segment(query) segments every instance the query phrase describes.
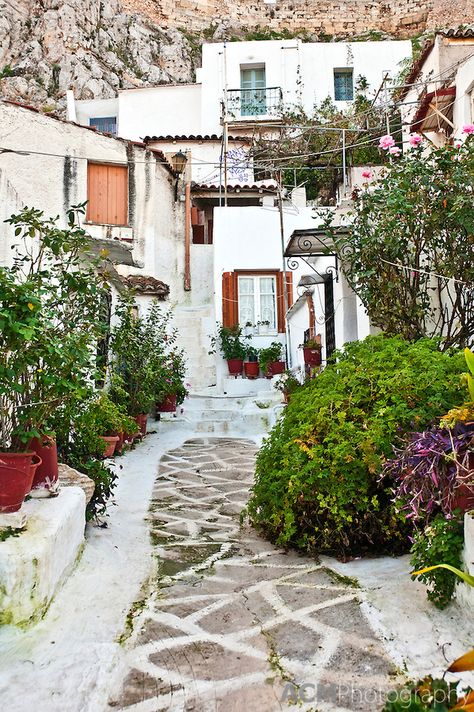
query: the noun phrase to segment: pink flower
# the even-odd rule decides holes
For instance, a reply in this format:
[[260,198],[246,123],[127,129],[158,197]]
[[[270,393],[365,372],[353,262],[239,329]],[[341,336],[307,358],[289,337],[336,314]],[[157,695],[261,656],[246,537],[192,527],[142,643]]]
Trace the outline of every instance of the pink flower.
[[462,142],[458,141],[457,140],[454,144],[454,147],[458,149],[461,148],[462,144]]
[[464,125],[463,128],[462,132],[469,135],[470,134],[474,134],[474,124],[466,124],[468,125]]
[[383,149],[389,149],[394,146],[395,146],[395,141],[391,135],[386,135],[381,137],[379,143],[379,147]]
[[372,172],[369,170],[364,170],[362,173],[362,177],[368,179],[370,179],[372,176]]
[[389,148],[389,154],[396,156],[400,155],[401,151],[401,149],[400,148],[396,146],[393,146]]
[[409,142],[412,147],[416,147],[422,142],[423,138],[418,134],[411,134],[409,138]]

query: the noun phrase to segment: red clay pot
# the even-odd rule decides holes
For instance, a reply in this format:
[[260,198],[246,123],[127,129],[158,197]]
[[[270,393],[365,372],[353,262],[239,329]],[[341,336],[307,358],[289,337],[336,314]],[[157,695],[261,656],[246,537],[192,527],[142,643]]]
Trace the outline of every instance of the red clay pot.
[[307,347],[303,347],[304,363],[311,367],[316,367],[321,365],[321,350]]
[[111,436],[117,436],[118,440],[115,447],[115,451],[116,453],[120,453],[122,452],[125,440],[125,436],[124,432],[120,431],[121,432],[115,432],[115,431],[108,434]]
[[146,436],[147,428],[147,415],[145,414],[139,414],[134,418],[137,423],[139,427],[140,433],[143,437]]
[[237,376],[242,374],[243,366],[243,359],[230,359],[227,361],[229,374],[233,376]]
[[259,374],[260,367],[258,362],[244,362],[244,368],[245,376],[249,379],[253,379],[258,378]]
[[25,497],[30,491],[36,469],[41,463],[41,458],[33,452],[27,453],[0,453],[0,513],[9,513],[18,511],[21,507]]
[[105,443],[106,447],[105,451],[103,452],[102,457],[105,458],[112,457],[114,454],[116,446],[119,440],[119,436],[99,436],[101,440]]
[[56,439],[44,435],[42,439],[34,438],[30,441],[29,446],[42,460],[41,464],[37,466],[32,485],[32,489],[47,488],[58,480],[58,461]]
[[274,376],[274,375],[278,375],[284,373],[285,369],[285,361],[275,361],[277,362],[272,362],[267,365],[266,378],[270,378]]
[[165,396],[162,402],[156,405],[156,407],[159,412],[175,412],[177,408],[177,398],[176,394],[170,394]]

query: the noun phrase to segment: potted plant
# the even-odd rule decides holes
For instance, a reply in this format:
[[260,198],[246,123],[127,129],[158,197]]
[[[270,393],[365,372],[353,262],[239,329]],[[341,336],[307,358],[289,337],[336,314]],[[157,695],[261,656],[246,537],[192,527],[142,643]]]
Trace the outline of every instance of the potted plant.
[[156,399],[156,410],[159,412],[175,412],[178,405],[182,404],[188,392],[184,384],[186,365],[183,351],[178,349],[173,349],[170,353],[165,355],[161,371],[160,377],[156,379],[157,386]]
[[250,379],[254,379],[258,378],[259,374],[260,367],[259,360],[259,351],[255,347],[249,346],[246,350],[246,359],[244,362],[244,368],[245,376]]
[[291,395],[301,386],[301,382],[298,379],[290,370],[286,370],[275,383],[274,387],[281,392],[282,392],[285,404],[288,404],[290,400]]
[[275,375],[282,374],[285,369],[285,363],[282,359],[283,345],[280,341],[273,341],[268,348],[260,349],[260,365],[264,374],[268,379]]
[[243,366],[243,362],[246,352],[246,346],[242,339],[242,330],[240,326],[226,327],[218,324],[217,333],[211,337],[211,350],[209,353],[215,353],[219,349],[224,357],[227,361],[228,365],[229,374],[236,377],[242,374]]
[[270,327],[270,321],[266,320],[262,320],[264,321],[258,321],[257,324],[259,335],[265,335],[269,333]]
[[301,345],[303,349],[304,363],[311,368],[317,367],[321,365],[321,354],[322,346],[319,340],[314,338],[310,338]]
[[123,426],[127,427],[127,423],[124,419],[124,414],[114,402],[109,397],[103,390],[101,393],[87,404],[84,416],[94,430],[103,445],[102,457],[112,457],[120,438],[117,433],[121,433]]

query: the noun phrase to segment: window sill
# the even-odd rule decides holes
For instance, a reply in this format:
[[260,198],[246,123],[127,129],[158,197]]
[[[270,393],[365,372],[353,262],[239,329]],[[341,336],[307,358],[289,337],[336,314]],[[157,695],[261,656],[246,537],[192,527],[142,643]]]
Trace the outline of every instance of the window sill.
[[88,225],[102,227],[121,228],[128,229],[132,228],[130,224],[122,224],[102,223],[94,222],[89,220],[85,220],[83,224]]

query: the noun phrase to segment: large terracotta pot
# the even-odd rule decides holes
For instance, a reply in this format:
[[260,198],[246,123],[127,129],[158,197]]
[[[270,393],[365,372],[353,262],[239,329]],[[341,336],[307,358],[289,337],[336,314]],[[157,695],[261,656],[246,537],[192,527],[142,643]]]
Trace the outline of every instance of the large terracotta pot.
[[461,484],[455,491],[452,503],[452,510],[459,508],[463,513],[474,510],[474,484],[470,485],[468,484]]
[[27,453],[0,453],[0,513],[9,513],[18,511],[21,507],[25,497],[30,491],[36,469],[41,463],[41,459],[36,453],[31,452]]
[[114,436],[118,437],[118,440],[115,446],[115,452],[117,453],[121,453],[123,449],[125,438],[125,433],[121,431],[119,432],[115,432],[115,431],[110,433],[110,436]]
[[114,454],[116,446],[119,440],[119,436],[99,436],[101,440],[105,443],[106,447],[104,453],[103,451],[102,457],[105,458],[112,457]]
[[30,442],[29,446],[42,460],[41,464],[37,467],[32,486],[32,490],[43,488],[48,489],[58,480],[58,461],[56,440],[48,436],[43,436],[43,438],[33,438]]
[[260,367],[258,362],[244,362],[244,370],[245,374],[248,379],[253,379],[258,378],[259,374]]
[[268,364],[267,371],[267,373],[270,377],[284,373],[285,369],[285,362],[283,361],[276,361]]
[[229,374],[233,376],[237,376],[242,374],[243,366],[243,359],[229,359],[227,361]]
[[147,428],[147,415],[145,414],[139,414],[134,418],[137,423],[139,427],[140,433],[143,437],[146,436]]
[[304,363],[311,367],[316,367],[321,365],[321,350],[307,347],[303,347]]
[[158,412],[175,412],[177,408],[177,398],[176,394],[170,394],[165,396],[162,402],[156,406]]

